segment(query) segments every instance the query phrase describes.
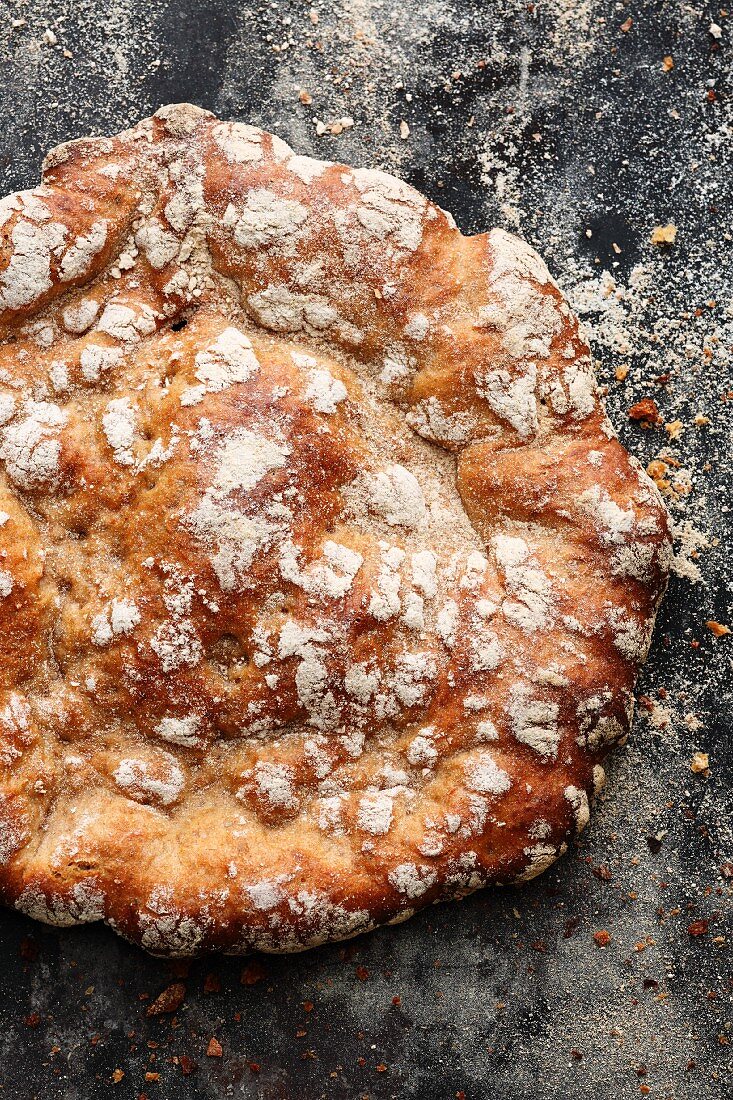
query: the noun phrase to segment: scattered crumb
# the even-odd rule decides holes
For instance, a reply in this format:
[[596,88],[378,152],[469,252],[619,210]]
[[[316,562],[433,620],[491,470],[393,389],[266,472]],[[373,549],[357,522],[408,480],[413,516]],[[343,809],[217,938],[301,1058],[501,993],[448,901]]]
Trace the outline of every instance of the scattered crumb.
[[650,398],[644,398],[632,405],[628,410],[628,415],[629,419],[639,422],[647,426],[661,423],[661,418],[658,406],[654,400]]
[[186,992],[186,986],[182,983],[178,982],[170,985],[160,993],[156,999],[149,1006],[146,1011],[147,1017],[152,1017],[164,1014],[174,1013],[179,1009],[185,998]]
[[655,245],[671,245],[675,243],[677,232],[677,227],[672,223],[662,226],[656,226],[652,231],[650,238],[651,243]]
[[700,751],[694,753],[690,763],[690,769],[693,773],[706,775],[709,774],[709,754]]

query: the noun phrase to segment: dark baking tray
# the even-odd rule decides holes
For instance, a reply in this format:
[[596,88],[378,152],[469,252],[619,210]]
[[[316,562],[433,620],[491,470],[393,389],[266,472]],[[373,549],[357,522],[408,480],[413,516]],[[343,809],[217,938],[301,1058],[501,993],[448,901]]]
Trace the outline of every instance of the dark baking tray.
[[[552,872],[521,889],[489,891],[363,938],[289,958],[207,959],[189,965],[152,960],[102,928],[50,930],[12,913],[0,914],[0,1093],[18,1099],[222,1097],[353,1100],[357,1098],[550,1100],[731,1097],[730,824],[731,639],[713,637],[705,621],[730,622],[731,378],[731,179],[729,69],[731,21],[713,7],[696,11],[680,0],[616,4],[601,0],[490,3],[347,0],[310,5],[159,0],[44,1],[0,4],[0,175],[3,193],[35,183],[43,152],[59,141],[93,132],[114,132],[167,102],[186,100],[275,130],[304,153],[395,170],[452,212],[466,233],[500,224],[520,232],[539,248],[590,322],[611,418],[628,446],[646,463],[668,446],[670,476],[691,477],[691,492],[674,492],[674,517],[704,532],[712,545],[697,550],[688,527],[679,572],[699,566],[702,582],[674,575],[639,689],[641,702],[629,747],[618,753],[589,831]],[[682,421],[680,436],[629,421],[628,408],[642,396],[656,400],[664,422]],[[159,993],[177,981],[186,991],[176,1014],[146,1015]],[[648,244],[654,225],[677,224],[677,243],[666,250]],[[326,123],[351,116],[355,126],[317,137],[314,117]],[[695,750],[710,753],[710,775],[695,775],[688,766]],[[592,938],[601,929],[613,936],[605,949]],[[221,1057],[206,1055],[212,1037],[220,1044]],[[616,284],[592,282],[606,270]],[[693,425],[700,410],[712,423]]]

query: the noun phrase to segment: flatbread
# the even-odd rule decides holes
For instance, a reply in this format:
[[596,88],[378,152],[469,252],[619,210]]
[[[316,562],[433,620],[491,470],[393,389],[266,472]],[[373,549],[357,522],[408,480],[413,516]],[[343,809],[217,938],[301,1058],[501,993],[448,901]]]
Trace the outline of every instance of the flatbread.
[[0,207],[0,887],[5,903],[58,926],[101,919],[154,953],[289,951],[352,935],[493,882],[523,882],[548,867],[589,819],[589,796],[603,779],[602,759],[628,732],[636,671],[645,657],[671,558],[667,515],[656,488],[616,439],[598,396],[588,347],[563,296],[534,250],[501,230],[466,238],[447,214],[392,175],[297,156],[279,137],[182,105],[164,108],[125,134],[68,143],[48,155],[40,188],[4,199]]

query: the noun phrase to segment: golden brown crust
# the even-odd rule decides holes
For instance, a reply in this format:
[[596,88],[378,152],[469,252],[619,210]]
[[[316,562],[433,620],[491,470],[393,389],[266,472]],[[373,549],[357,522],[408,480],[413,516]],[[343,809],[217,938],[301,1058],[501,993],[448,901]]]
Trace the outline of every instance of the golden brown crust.
[[655,487],[616,441],[597,396],[588,349],[560,292],[533,250],[501,231],[464,239],[447,215],[392,176],[299,158],[278,138],[184,105],[166,108],[119,137],[71,142],[46,158],[42,186],[0,204],[0,888],[5,901],[41,919],[61,924],[102,919],[154,952],[292,950],[352,934],[485,884],[529,878],[549,865],[584,822],[603,756],[627,732],[633,687],[668,574],[669,524]]

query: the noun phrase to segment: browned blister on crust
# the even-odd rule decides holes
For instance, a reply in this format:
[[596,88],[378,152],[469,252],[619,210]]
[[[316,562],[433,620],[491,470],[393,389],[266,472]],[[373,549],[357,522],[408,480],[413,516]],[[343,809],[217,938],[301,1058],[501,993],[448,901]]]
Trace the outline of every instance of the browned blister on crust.
[[447,215],[393,176],[297,156],[279,138],[184,105],[166,108],[119,137],[69,143],[47,157],[41,186],[0,203],[0,887],[5,901],[42,920],[66,924],[102,919],[152,952],[186,955],[209,949],[287,951],[354,934],[483,885],[529,879],[551,864],[586,821],[604,755],[628,731],[634,678],[645,653],[670,564],[668,519],[655,487],[615,439],[598,398],[588,348],[562,295],[534,251],[502,230],[464,239]]

